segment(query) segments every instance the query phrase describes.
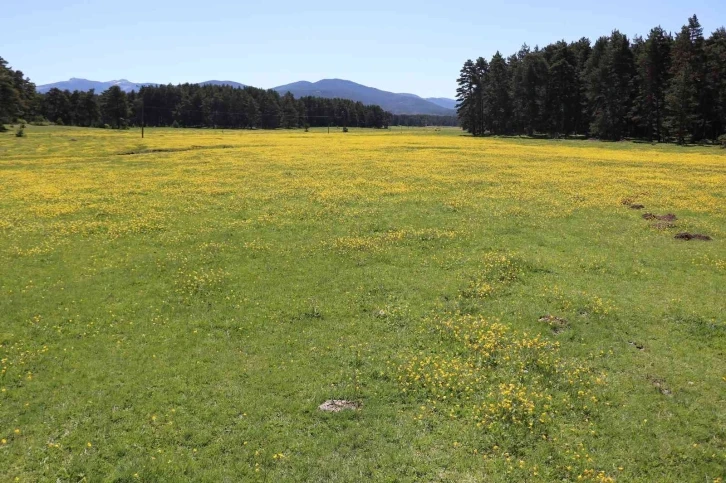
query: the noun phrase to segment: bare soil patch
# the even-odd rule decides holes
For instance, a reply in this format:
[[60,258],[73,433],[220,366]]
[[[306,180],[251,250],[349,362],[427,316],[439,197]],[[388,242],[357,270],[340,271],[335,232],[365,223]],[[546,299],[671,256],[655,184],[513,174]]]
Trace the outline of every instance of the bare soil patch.
[[663,379],[656,377],[648,377],[653,386],[662,394],[666,396],[672,396],[672,391],[668,387]]
[[339,412],[345,410],[357,410],[360,405],[358,402],[345,400],[327,400],[318,407],[319,410],[327,412]]
[[539,322],[547,323],[554,333],[557,334],[565,330],[569,327],[569,323],[566,319],[548,314],[543,316],[539,318]]
[[674,238],[677,239],[689,241],[692,240],[696,240],[709,241],[713,239],[710,236],[702,234],[694,234],[686,232],[675,234]]
[[230,149],[236,147],[231,145],[220,145],[198,146],[194,145],[189,147],[169,148],[142,148],[116,153],[120,156],[125,156],[146,154],[159,153],[171,153],[189,151],[200,150],[223,149]]
[[675,221],[678,217],[674,214],[670,213],[663,215],[656,215],[652,213],[645,213],[641,216],[647,220],[656,220],[670,222]]
[[629,341],[628,344],[632,345],[632,346],[641,351],[644,351],[645,349],[644,345],[640,343],[633,341]]

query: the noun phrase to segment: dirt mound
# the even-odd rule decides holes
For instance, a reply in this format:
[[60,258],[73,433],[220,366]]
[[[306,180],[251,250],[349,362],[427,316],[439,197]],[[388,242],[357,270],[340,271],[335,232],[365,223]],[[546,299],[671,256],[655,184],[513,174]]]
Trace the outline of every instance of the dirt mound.
[[669,222],[675,221],[677,218],[675,214],[670,213],[663,215],[656,215],[652,213],[645,213],[641,216],[647,220],[657,220]]
[[343,410],[355,410],[359,408],[359,403],[353,401],[341,400],[327,400],[318,407],[319,410],[327,412],[339,412]]
[[631,198],[624,198],[619,201],[622,205],[630,207],[632,209],[643,209],[644,205],[637,203],[635,203],[635,200]]
[[686,232],[675,234],[674,238],[688,241],[693,240],[698,240],[709,241],[713,239],[710,236],[702,234],[693,234]]
[[655,377],[648,377],[653,386],[662,394],[666,396],[671,396],[672,392],[663,379]]
[[628,343],[640,351],[645,351],[645,348],[643,344],[633,341],[629,341]]
[[556,334],[563,331],[568,328],[569,324],[567,320],[559,317],[547,314],[539,318],[539,322],[547,323],[548,325],[553,331]]

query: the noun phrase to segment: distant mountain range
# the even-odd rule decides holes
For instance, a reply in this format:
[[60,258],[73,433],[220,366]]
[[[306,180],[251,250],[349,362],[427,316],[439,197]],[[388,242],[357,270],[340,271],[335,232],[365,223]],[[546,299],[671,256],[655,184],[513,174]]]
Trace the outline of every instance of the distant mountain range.
[[[392,113],[401,114],[455,115],[456,100],[445,98],[422,98],[414,94],[404,93],[393,93],[362,85],[351,81],[339,79],[324,79],[317,82],[302,81],[272,88],[282,94],[290,92],[296,97],[311,96],[348,99],[366,104],[375,104]],[[75,78],[71,80],[37,86],[37,91],[44,94],[53,88],[84,91],[94,88],[98,94],[115,85],[120,87],[123,91],[128,92],[139,89],[142,85],[159,85],[155,83],[139,83],[131,82],[125,79],[104,82]],[[209,80],[199,84],[204,85],[229,85],[235,87],[245,87],[245,85],[234,81]]]
[[290,91],[295,97],[314,96],[326,98],[343,98],[361,102],[365,104],[375,104],[394,114],[420,114],[443,115],[454,115],[455,111],[440,104],[420,97],[413,94],[400,94],[384,91],[359,84],[347,80],[335,79],[324,79],[316,82],[301,81],[273,88],[282,94]]
[[63,81],[44,85],[36,86],[36,90],[40,93],[46,93],[53,88],[72,91],[76,90],[83,91],[87,91],[94,88],[97,93],[102,92],[116,85],[120,87],[122,91],[129,92],[133,90],[138,90],[140,86],[147,85],[158,85],[153,83],[139,83],[131,82],[125,79],[115,80],[103,82],[77,78],[72,78],[67,81]]

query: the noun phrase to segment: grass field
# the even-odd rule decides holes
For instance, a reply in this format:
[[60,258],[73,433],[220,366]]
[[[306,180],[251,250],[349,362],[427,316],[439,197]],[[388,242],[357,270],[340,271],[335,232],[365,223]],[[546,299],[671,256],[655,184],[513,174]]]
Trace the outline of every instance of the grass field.
[[[142,141],[138,131],[29,126],[24,138],[0,134],[0,480],[5,481],[648,481],[720,482],[726,472],[726,152],[718,149],[591,142],[568,142],[466,137],[459,130],[363,131],[240,131],[149,129]],[[327,414],[316,409],[327,398],[357,401],[359,410]],[[711,241],[674,239],[680,231],[710,235]],[[645,213],[676,215],[676,220],[643,219]]]

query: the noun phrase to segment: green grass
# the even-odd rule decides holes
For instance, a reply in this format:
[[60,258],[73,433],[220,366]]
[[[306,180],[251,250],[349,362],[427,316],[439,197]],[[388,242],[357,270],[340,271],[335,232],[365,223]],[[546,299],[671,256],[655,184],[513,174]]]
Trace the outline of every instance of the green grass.
[[[0,480],[9,481],[577,481],[578,475],[589,481],[720,481],[726,471],[726,243],[726,156],[718,149],[609,143],[469,138],[457,131],[245,132],[236,131],[148,129],[144,141],[135,132],[30,126],[24,139],[0,133],[0,379]],[[443,320],[466,321],[466,315],[499,322],[516,338],[535,337],[557,344],[562,366],[584,368],[583,385],[598,402],[585,409],[556,402],[553,420],[529,431],[512,422],[477,428],[464,395],[444,400],[413,384],[405,393],[401,368],[417,357],[476,361],[488,381],[532,383],[561,399],[570,394],[565,377],[499,360],[484,364],[476,351],[440,328]],[[619,201],[631,196],[647,211],[678,214],[677,226],[660,231]],[[316,409],[327,398],[359,401],[361,410],[327,414]],[[708,233],[711,242],[673,240],[679,230]],[[538,319],[548,313],[568,320],[558,334]],[[489,383],[481,383],[472,399],[483,398]]]

